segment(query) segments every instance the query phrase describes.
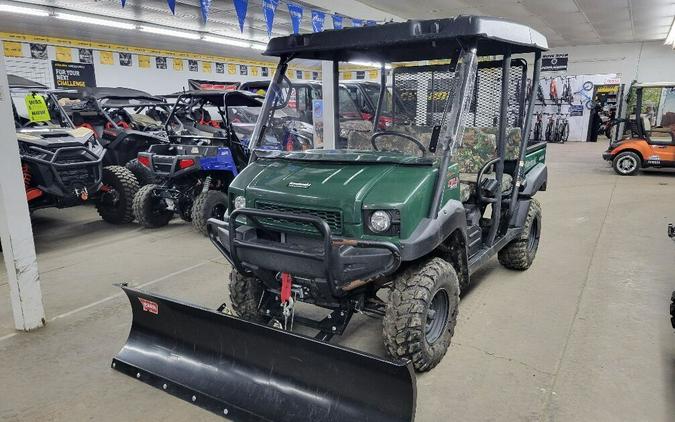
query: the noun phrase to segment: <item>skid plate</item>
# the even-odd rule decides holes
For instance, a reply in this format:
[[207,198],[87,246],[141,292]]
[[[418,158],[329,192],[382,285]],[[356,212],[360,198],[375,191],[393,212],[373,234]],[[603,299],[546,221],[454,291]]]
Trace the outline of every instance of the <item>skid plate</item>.
[[414,420],[416,400],[416,382],[411,363],[394,362],[361,352],[323,342],[304,336],[249,322],[211,310],[158,295],[123,286],[131,304],[133,319],[128,341],[112,361],[113,368],[182,399],[234,421],[410,421]]

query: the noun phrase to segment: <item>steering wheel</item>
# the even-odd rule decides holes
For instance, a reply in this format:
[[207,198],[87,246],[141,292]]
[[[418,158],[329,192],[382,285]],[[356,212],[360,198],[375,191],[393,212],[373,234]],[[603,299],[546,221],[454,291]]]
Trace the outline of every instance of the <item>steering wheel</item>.
[[378,132],[372,135],[370,140],[374,150],[379,151],[376,142],[377,139],[383,136],[395,136],[400,137],[416,145],[421,151],[424,156],[427,151],[423,144],[413,137],[405,133],[393,131],[381,131],[383,132]]

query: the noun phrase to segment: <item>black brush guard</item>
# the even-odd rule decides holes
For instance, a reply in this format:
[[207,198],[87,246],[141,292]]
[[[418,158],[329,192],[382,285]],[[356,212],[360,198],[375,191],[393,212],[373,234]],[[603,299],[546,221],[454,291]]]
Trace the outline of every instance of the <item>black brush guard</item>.
[[131,288],[122,286],[131,303],[133,319],[128,341],[112,361],[113,368],[168,393],[234,421],[372,421],[413,421],[415,414],[416,392],[415,376],[410,363],[393,362],[371,355],[322,342],[311,338],[246,321],[211,310]]
[[[29,146],[29,151],[34,154],[42,155],[44,158],[29,154],[22,154],[21,159],[26,162],[33,163],[44,168],[48,169],[58,190],[51,189],[47,186],[40,186],[41,189],[47,192],[61,196],[66,196],[73,193],[70,191],[73,181],[63,176],[66,172],[80,169],[91,170],[91,174],[87,174],[86,180],[76,180],[91,193],[96,193],[100,188],[102,177],[102,156],[98,156],[86,147],[82,146],[61,147],[54,151],[34,146]],[[61,162],[68,159],[78,158],[77,162]]]

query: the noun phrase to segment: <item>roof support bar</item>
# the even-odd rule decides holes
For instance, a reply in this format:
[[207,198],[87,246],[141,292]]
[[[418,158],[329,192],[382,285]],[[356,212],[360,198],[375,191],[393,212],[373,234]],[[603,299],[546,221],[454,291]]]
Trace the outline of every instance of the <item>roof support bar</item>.
[[526,118],[523,126],[518,160],[516,164],[516,172],[514,175],[514,182],[512,188],[508,214],[509,222],[514,213],[517,202],[517,197],[524,174],[525,159],[529,142],[531,126],[533,117],[534,105],[536,101],[536,87],[539,81],[541,70],[542,54],[538,50],[535,54],[535,58],[531,89],[530,98],[528,98]]
[[373,128],[372,133],[374,134],[379,131],[379,123],[383,105],[385,97],[387,93],[387,84],[386,65],[383,60],[380,71],[380,89],[374,117],[373,118]]
[[249,164],[255,161],[257,158],[255,150],[259,146],[261,138],[265,131],[275,104],[283,97],[282,84],[289,62],[291,58],[283,56],[280,60],[279,64],[272,79],[266,95],[256,124],[252,134],[249,147],[250,153]]
[[[499,129],[497,140],[497,156],[498,160],[495,165],[496,178],[498,187],[495,196],[495,201],[492,205],[492,209],[491,224],[488,236],[487,246],[492,246],[496,238],[501,222],[502,194],[502,188],[501,190],[504,168],[504,160],[506,140],[506,134],[508,115],[509,88],[511,69],[511,52],[509,51],[503,55],[502,70],[501,102],[500,106]],[[479,185],[476,189],[480,189]]]

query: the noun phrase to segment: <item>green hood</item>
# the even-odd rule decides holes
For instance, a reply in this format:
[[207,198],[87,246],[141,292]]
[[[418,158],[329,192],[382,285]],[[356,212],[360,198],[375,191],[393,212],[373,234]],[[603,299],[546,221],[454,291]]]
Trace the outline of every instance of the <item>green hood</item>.
[[428,183],[429,179],[434,178],[437,170],[430,165],[409,165],[392,162],[331,161],[324,159],[307,161],[283,159],[260,159],[245,169],[234,181],[230,188],[246,192],[248,207],[255,207],[258,201],[294,207],[324,210],[341,210],[345,224],[360,224],[362,208],[396,208],[402,210],[412,203],[420,201],[427,201],[435,183]]

